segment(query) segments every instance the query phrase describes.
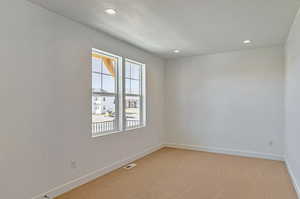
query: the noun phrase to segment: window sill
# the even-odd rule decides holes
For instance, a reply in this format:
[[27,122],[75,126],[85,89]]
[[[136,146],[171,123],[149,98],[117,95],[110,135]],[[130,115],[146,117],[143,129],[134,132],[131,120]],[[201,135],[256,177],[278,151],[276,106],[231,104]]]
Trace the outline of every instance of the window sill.
[[121,133],[123,131],[111,131],[113,132],[108,132],[102,133],[92,134],[92,138],[102,137],[103,136],[107,136],[113,134]]
[[141,126],[130,128],[125,129],[121,131],[121,130],[110,132],[100,133],[96,134],[92,134],[92,138],[103,137],[101,136],[106,136],[119,133],[128,132],[130,133],[131,132],[135,130],[140,129],[146,127],[146,125],[141,125]]
[[146,127],[146,125],[143,125],[139,126],[125,129],[124,128],[124,132],[131,131],[138,129],[140,129]]

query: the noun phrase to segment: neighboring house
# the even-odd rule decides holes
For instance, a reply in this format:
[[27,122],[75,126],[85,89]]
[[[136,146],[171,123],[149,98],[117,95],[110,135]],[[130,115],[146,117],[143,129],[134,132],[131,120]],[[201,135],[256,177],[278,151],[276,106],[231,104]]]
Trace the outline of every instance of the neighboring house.
[[105,96],[93,95],[92,98],[92,114],[102,114],[111,113],[115,112],[115,101],[113,97]]
[[139,107],[138,104],[138,100],[134,99],[130,99],[126,100],[126,108],[135,108]]

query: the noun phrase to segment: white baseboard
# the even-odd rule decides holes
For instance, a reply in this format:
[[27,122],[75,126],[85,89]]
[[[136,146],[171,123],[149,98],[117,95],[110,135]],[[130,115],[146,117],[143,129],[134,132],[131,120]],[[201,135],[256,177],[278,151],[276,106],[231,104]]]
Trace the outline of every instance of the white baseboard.
[[33,199],[43,199],[44,195],[48,195],[51,199],[58,196],[75,188],[86,183],[106,174],[127,164],[131,162],[141,158],[147,155],[164,147],[165,146],[161,144],[153,147],[151,147],[130,157],[120,161],[118,161],[108,166],[95,171],[83,176],[68,182],[62,185],[58,186],[47,192],[42,194],[40,194],[32,198]]
[[176,148],[192,150],[208,152],[224,154],[231,155],[247,157],[257,158],[273,160],[277,160],[284,161],[284,157],[276,154],[262,153],[255,152],[249,151],[244,151],[231,149],[219,148],[211,147],[207,147],[195,145],[178,144],[174,143],[168,143],[170,144],[165,144],[166,147]]
[[[274,154],[268,154],[253,152],[228,149],[208,147],[199,146],[193,145],[189,145],[169,143],[170,144],[163,144],[148,148],[142,152],[136,154],[130,157],[120,161],[118,161],[106,167],[100,169],[78,178],[70,181],[62,185],[56,187],[46,192],[47,193],[39,194],[31,199],[43,199],[44,195],[48,195],[51,199],[52,198],[56,197],[77,187],[95,179],[106,174],[127,164],[143,157],[147,155],[164,147],[168,147],[193,150],[224,154],[241,156],[267,159],[276,160],[285,160],[282,156]],[[299,195],[299,188],[293,179],[294,183]],[[290,173],[290,168],[289,171]]]
[[290,165],[288,159],[285,159],[285,163],[289,174],[292,180],[292,182],[293,184],[298,197],[298,199],[300,199],[300,187],[298,183],[297,182],[296,178]]

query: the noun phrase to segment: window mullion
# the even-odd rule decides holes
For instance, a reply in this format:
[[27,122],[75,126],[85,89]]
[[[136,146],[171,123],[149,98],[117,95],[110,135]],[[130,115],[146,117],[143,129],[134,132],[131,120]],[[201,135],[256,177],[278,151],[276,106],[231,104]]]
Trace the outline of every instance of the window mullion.
[[101,60],[101,67],[100,71],[101,71],[100,77],[101,81],[101,90],[103,90],[103,72],[102,74],[103,70],[103,63],[104,65],[103,60]]
[[120,130],[120,125],[119,120],[120,116],[119,114],[120,110],[119,95],[119,74],[118,76],[119,69],[118,64],[119,64],[118,62],[114,64],[115,66],[115,87],[114,89],[116,93],[115,100],[115,115],[114,130]]
[[144,110],[143,104],[144,100],[143,99],[143,81],[142,77],[143,79],[142,71],[142,67],[140,67],[140,75],[139,73],[140,79],[139,83],[140,89],[139,88],[140,96],[140,111],[139,115],[140,113],[139,119],[140,117],[140,125],[143,125],[143,110],[144,112],[143,108]]
[[124,131],[126,128],[126,98],[125,100],[126,94],[126,67],[125,69],[126,65],[126,61],[124,60],[122,63],[122,77],[123,77],[121,81],[122,81],[122,130]]

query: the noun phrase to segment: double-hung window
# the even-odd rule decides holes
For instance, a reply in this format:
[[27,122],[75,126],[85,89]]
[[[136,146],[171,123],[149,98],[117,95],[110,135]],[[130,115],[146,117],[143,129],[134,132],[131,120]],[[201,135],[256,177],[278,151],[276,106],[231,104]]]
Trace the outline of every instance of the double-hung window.
[[145,101],[145,65],[141,63],[128,59],[123,62],[123,58],[119,56],[95,49],[93,49],[92,52],[92,135],[93,137],[110,134],[116,132],[141,127],[145,125],[146,116]]
[[119,131],[121,126],[120,125],[121,118],[120,117],[120,98],[122,89],[120,83],[120,77],[121,71],[122,61],[121,57],[104,52],[99,50],[93,49],[92,54],[92,135],[97,137],[100,133],[105,134],[113,132]]
[[145,98],[144,100],[145,92],[145,86],[144,88],[145,82],[144,84],[145,77],[144,72],[145,74],[145,68],[144,64],[128,59],[126,59],[125,62],[125,95],[124,93],[125,101],[124,109],[125,115],[125,127],[126,129],[135,128],[145,125]]

